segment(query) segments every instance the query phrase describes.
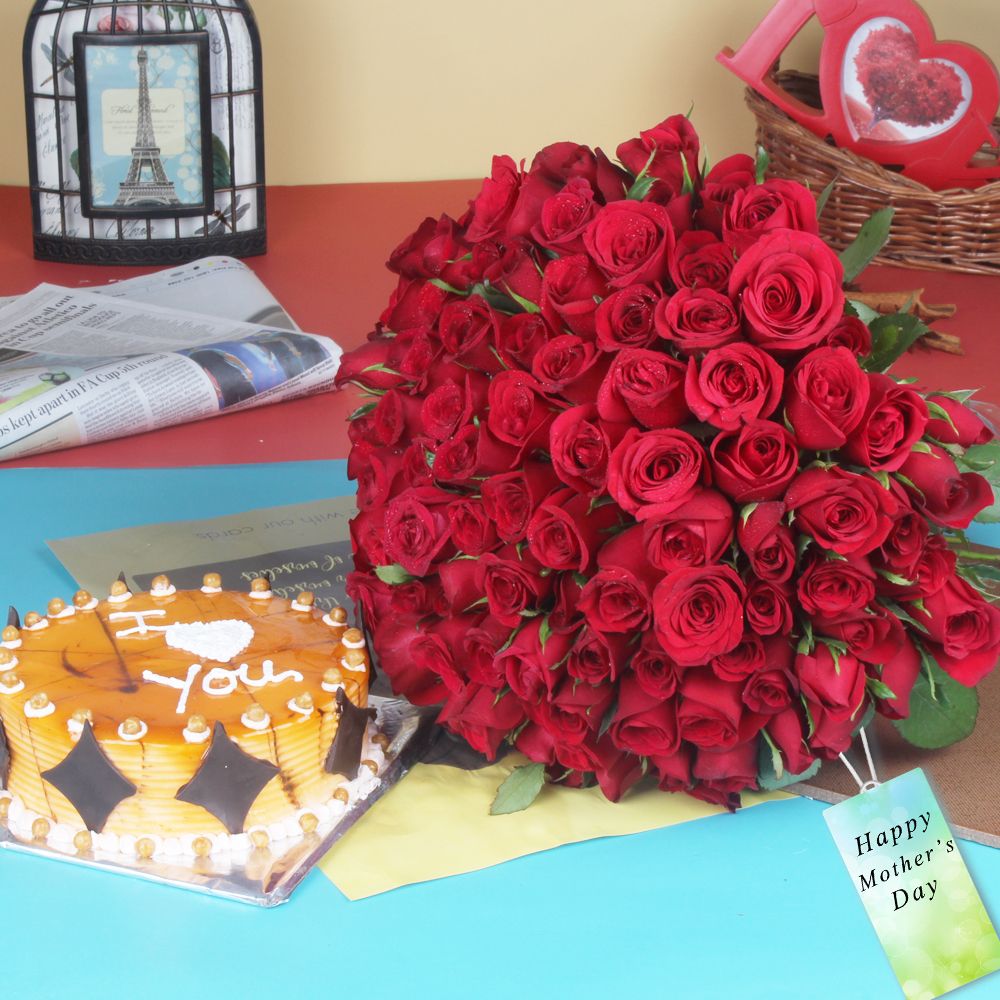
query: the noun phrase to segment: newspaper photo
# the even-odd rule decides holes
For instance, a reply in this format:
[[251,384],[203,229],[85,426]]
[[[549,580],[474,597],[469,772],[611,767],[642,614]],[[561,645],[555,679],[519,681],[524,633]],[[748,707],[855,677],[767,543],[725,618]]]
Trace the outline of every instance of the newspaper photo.
[[237,261],[217,258],[96,289],[76,290],[46,284],[0,305],[0,461],[142,432],[332,389],[342,351],[330,338],[302,333],[253,272]]

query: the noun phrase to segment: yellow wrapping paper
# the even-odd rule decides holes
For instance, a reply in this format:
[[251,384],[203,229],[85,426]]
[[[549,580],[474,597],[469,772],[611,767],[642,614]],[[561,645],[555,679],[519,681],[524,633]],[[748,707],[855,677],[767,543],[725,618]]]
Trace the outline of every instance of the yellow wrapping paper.
[[[523,812],[494,817],[488,813],[497,789],[515,767],[528,761],[519,754],[512,754],[499,763],[473,772],[445,766],[419,764],[354,826],[319,864],[322,871],[351,900],[361,899],[405,885],[475,871],[539,851],[599,837],[627,835],[702,819],[725,811],[684,795],[660,792],[652,783],[644,783],[615,805],[605,800],[597,788],[582,790],[546,785],[533,805]],[[748,807],[792,797],[782,792],[744,795],[744,805]]]

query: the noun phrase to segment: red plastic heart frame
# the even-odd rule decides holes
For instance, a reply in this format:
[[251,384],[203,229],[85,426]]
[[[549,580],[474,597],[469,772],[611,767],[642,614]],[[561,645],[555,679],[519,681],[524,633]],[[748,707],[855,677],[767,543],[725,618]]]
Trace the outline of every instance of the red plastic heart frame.
[[[983,155],[984,146],[995,150],[999,140],[993,125],[1000,99],[1000,76],[990,59],[975,47],[962,43],[937,40],[928,15],[912,0],[779,0],[737,53],[727,48],[717,56],[720,62],[800,123],[821,137],[831,136],[838,145],[880,163],[900,167],[904,174],[933,188],[971,187],[1000,177],[998,155]],[[814,15],[826,30],[820,60],[821,110],[810,107],[781,88],[772,72],[783,50]]]

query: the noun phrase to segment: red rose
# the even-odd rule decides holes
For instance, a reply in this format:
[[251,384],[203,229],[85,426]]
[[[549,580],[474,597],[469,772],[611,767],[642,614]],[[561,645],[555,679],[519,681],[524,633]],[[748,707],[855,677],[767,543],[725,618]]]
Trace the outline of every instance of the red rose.
[[692,783],[691,770],[693,754],[692,748],[682,743],[677,752],[671,756],[654,758],[651,762],[656,774],[659,788],[664,791],[677,792],[690,792]]
[[481,592],[486,595],[490,613],[499,621],[512,627],[522,622],[521,611],[535,609],[551,588],[551,579],[541,575],[542,567],[531,557],[525,553],[519,554],[511,547],[496,553],[485,553],[477,562],[477,582]]
[[656,311],[656,327],[660,337],[674,344],[681,353],[687,354],[722,346],[738,339],[740,334],[740,317],[732,300],[725,294],[709,288],[682,288],[669,299],[663,299],[658,303]]
[[508,368],[516,366],[529,370],[534,356],[554,334],[545,317],[538,313],[522,312],[501,318],[496,347]]
[[797,592],[800,605],[807,615],[821,625],[847,620],[856,617],[874,602],[876,592],[874,572],[866,559],[859,557],[829,560],[824,555],[817,555],[806,562],[797,580]]
[[743,583],[731,568],[725,565],[673,571],[655,587],[652,600],[655,632],[661,647],[680,665],[705,664],[714,657],[730,651],[741,641],[744,623],[743,603],[747,595]]
[[754,737],[727,750],[699,748],[693,766],[693,777],[700,782],[701,797],[708,801],[725,806],[733,810],[740,806],[739,793],[745,790],[757,789],[758,751],[758,741]]
[[819,235],[815,197],[799,182],[776,178],[736,191],[724,213],[722,226],[723,238],[738,258],[752,247],[764,234],[777,230],[796,230]]
[[929,537],[930,530],[926,519],[907,507],[900,509],[894,519],[890,532],[878,552],[883,565],[904,578],[915,579],[916,567],[923,553]]
[[898,385],[885,374],[869,374],[870,392],[868,406],[856,430],[848,436],[844,452],[855,463],[874,470],[897,471],[908,458],[913,447],[923,436],[928,420],[928,411],[924,400],[910,388]]
[[914,506],[938,525],[965,530],[980,512],[994,503],[994,491],[989,482],[977,473],[960,473],[952,458],[941,448],[931,445],[931,454],[913,452],[899,470],[918,492],[906,486]]
[[733,512],[731,504],[720,493],[701,488],[679,506],[663,512],[650,511],[648,520],[644,521],[642,534],[645,554],[649,562],[665,572],[716,563],[733,541]]
[[691,230],[680,237],[676,246],[670,269],[671,278],[677,288],[705,288],[725,293],[727,289],[729,280],[735,262],[731,249],[713,234],[704,230]]
[[526,705],[535,706],[542,698],[548,698],[565,675],[564,667],[559,666],[572,648],[573,635],[553,633],[543,645],[540,638],[541,618],[534,618],[518,632],[510,646],[496,655],[497,666],[503,673],[509,686],[520,701]]
[[661,206],[650,202],[618,201],[605,206],[588,226],[584,238],[588,254],[600,271],[604,273],[612,287],[623,288],[629,285],[662,281],[667,275],[669,258],[674,246],[674,230],[667,212]]
[[784,583],[790,579],[795,569],[796,557],[796,547],[791,529],[783,523],[785,508],[782,502],[757,503],[746,518],[741,517],[737,529],[737,534],[740,547],[749,560],[752,571],[759,579],[777,583]]
[[598,307],[595,320],[597,344],[604,351],[615,352],[627,348],[643,348],[649,346],[656,338],[654,320],[655,308],[662,295],[648,285],[631,285],[607,297]]
[[421,577],[427,575],[433,562],[444,555],[450,540],[449,522],[444,504],[451,500],[451,495],[429,488],[409,490],[395,498],[387,506],[385,517],[385,550],[388,558],[414,576]]
[[887,611],[867,609],[863,614],[837,622],[824,624],[824,630],[830,637],[847,643],[850,652],[864,663],[876,665],[887,664],[897,656],[904,641],[904,630],[898,619]]
[[542,565],[558,571],[584,573],[589,570],[601,545],[606,541],[608,528],[618,521],[618,511],[610,504],[590,512],[591,500],[570,489],[554,492],[537,507],[527,527],[527,536],[530,552]]
[[654,429],[680,426],[690,415],[684,396],[684,364],[661,352],[635,349],[627,349],[617,353],[599,389],[597,400],[598,411],[603,419],[624,423],[636,421],[644,427]]
[[693,180],[699,176],[699,137],[689,119],[681,114],[667,118],[653,128],[640,133],[639,137],[620,144],[617,150],[618,160],[636,177],[644,170],[648,175],[657,179],[649,197],[664,203],[681,194],[685,184],[685,174]]
[[694,415],[700,420],[724,430],[734,430],[742,423],[770,416],[780,403],[784,376],[783,369],[768,355],[750,344],[738,343],[708,351],[699,365],[693,357],[689,361],[685,386],[685,398]]
[[590,736],[596,736],[604,718],[614,699],[615,686],[611,684],[593,686],[566,676],[552,693],[549,698],[530,708],[533,720],[556,736],[556,753],[560,756],[563,743],[579,744]]
[[569,182],[574,178],[582,178],[586,180],[600,202],[604,203],[624,198],[630,178],[621,168],[613,164],[601,149],[592,150],[586,146],[570,142],[560,142],[549,145],[537,153],[531,165],[531,172],[540,174],[551,182],[560,184]]
[[580,404],[593,400],[608,368],[609,360],[595,345],[574,335],[564,335],[553,338],[544,344],[533,360],[532,372],[542,389],[549,393],[557,393],[567,400]]
[[472,217],[465,236],[471,243],[503,235],[516,203],[522,179],[516,163],[510,156],[493,156],[491,176],[484,180],[480,193],[470,204]]
[[398,488],[397,481],[402,473],[403,457],[397,450],[373,447],[366,442],[362,442],[354,447],[348,463],[348,477],[357,480],[357,501],[359,509],[365,510],[384,505],[392,494],[394,486]]
[[761,636],[786,635],[791,632],[793,625],[793,615],[788,594],[778,585],[762,580],[749,582],[744,610],[748,630]]
[[422,706],[438,704],[446,698],[447,690],[439,674],[416,662],[410,651],[411,643],[423,634],[414,620],[399,616],[387,618],[373,630],[373,643],[379,664],[390,678],[394,690],[409,699],[413,704]]
[[921,665],[921,657],[914,645],[900,630],[901,641],[896,653],[882,661],[881,680],[894,693],[895,698],[877,702],[877,710],[888,718],[899,719],[908,717],[910,712],[909,703],[912,689],[920,673]]
[[496,690],[471,682],[449,697],[437,721],[467,741],[471,747],[491,760],[496,758],[497,750],[507,734],[517,727],[525,718],[524,708],[512,694],[503,695],[498,698]]
[[737,430],[720,434],[713,440],[710,451],[714,481],[720,490],[741,504],[757,501],[771,500],[781,496],[798,471],[799,455],[794,438],[782,425],[767,420],[752,420]]
[[596,685],[608,679],[614,681],[621,673],[627,660],[628,640],[626,636],[594,631],[589,625],[585,625],[576,638],[566,663],[567,674],[589,684]]
[[463,498],[452,503],[447,510],[451,536],[456,548],[464,554],[477,556],[495,547],[497,543],[497,535],[493,521],[489,516],[481,499]]
[[879,592],[892,596],[894,600],[916,601],[940,590],[955,572],[957,561],[956,555],[949,547],[945,538],[940,535],[932,535],[927,540],[915,563],[906,574],[900,574],[908,583],[883,578],[878,581]]
[[678,714],[678,722],[682,739],[702,749],[730,749],[752,738],[761,728],[762,718],[746,710],[742,702],[740,684],[723,682],[699,671],[690,671],[682,680]]
[[815,451],[840,449],[847,441],[848,437],[864,419],[870,395],[869,378],[860,367],[855,356],[845,348],[820,347],[810,352],[794,369],[788,382],[785,400],[787,417],[801,446]]
[[396,444],[405,431],[411,435],[417,432],[421,402],[418,398],[391,388],[379,401],[373,413],[373,425],[375,434],[380,443],[389,446]]
[[595,334],[595,316],[598,304],[608,293],[606,280],[586,255],[574,255],[551,261],[544,270],[540,308],[544,318],[553,330],[562,330],[564,326],[580,336],[593,338]]
[[767,350],[778,353],[799,351],[821,343],[842,318],[844,309],[843,268],[836,254],[817,236],[803,232],[780,230],[764,235],[737,262],[730,280],[729,293],[734,300],[741,301],[747,335],[750,340]]
[[613,446],[622,430],[598,418],[596,406],[577,406],[565,411],[556,418],[550,427],[550,451],[553,470],[560,480],[578,492],[589,497],[598,496],[606,490],[608,464]]
[[713,672],[721,681],[736,682],[744,681],[753,674],[768,665],[763,640],[757,634],[748,634],[730,651],[714,658],[710,665]]
[[940,417],[932,417],[927,426],[927,435],[942,443],[958,445],[963,448],[986,444],[993,440],[993,433],[976,413],[968,406],[946,396],[932,394],[929,399],[948,414],[950,421]]
[[444,356],[448,361],[457,360],[467,366],[489,373],[499,372],[501,366],[490,350],[496,339],[499,317],[481,296],[471,296],[466,299],[453,299],[443,307],[438,325],[438,333],[444,349]]
[[781,754],[784,768],[789,774],[800,775],[806,772],[814,762],[815,758],[810,751],[805,740],[805,727],[801,707],[794,704],[789,708],[769,719],[766,726],[768,734]]
[[602,633],[632,633],[645,630],[649,626],[651,609],[649,588],[640,576],[623,566],[603,566],[585,585],[579,601],[579,608],[595,631]]
[[499,373],[491,381],[489,388],[489,409],[487,424],[491,433],[498,439],[520,449],[546,444],[548,438],[547,431],[552,412],[539,384],[528,373],[512,370]]
[[939,591],[924,598],[924,611],[914,610],[914,616],[924,627],[929,637],[935,645],[931,647],[932,654],[943,669],[960,683],[972,687],[995,668],[1000,657],[1000,610],[981,597],[970,585],[954,575]]
[[484,269],[483,277],[493,287],[537,305],[541,297],[542,276],[535,260],[533,244],[522,238],[511,240],[504,244],[499,257]]
[[[618,750],[606,734],[603,738],[591,733],[579,744],[558,748],[558,759],[561,766],[573,768],[580,777],[585,773],[593,773],[603,794],[609,801],[617,802],[625,792],[642,777],[642,763],[635,755]],[[572,781],[568,777],[567,784]]]
[[809,706],[815,729],[810,741],[812,748],[823,752],[824,756],[833,757],[849,748],[854,730],[860,723],[864,715],[866,674],[861,663],[850,654],[841,654],[836,664],[828,646],[818,642],[811,655],[799,654],[796,659],[795,672],[799,679],[802,692]]
[[744,686],[742,696],[743,702],[751,712],[760,715],[769,716],[777,714],[785,710],[791,705],[793,694],[790,684],[788,671],[777,669],[764,669],[751,675]]
[[387,266],[389,270],[411,279],[421,279],[440,278],[453,287],[465,289],[470,285],[469,260],[464,260],[470,247],[461,236],[456,221],[443,214],[440,219],[427,218],[416,231],[399,245],[390,256]]
[[738,192],[756,185],[755,164],[752,158],[744,154],[736,154],[719,161],[709,172],[705,178],[701,193],[702,206],[698,214],[699,224],[717,236],[721,235],[723,219],[726,208]]
[[648,630],[642,637],[639,649],[634,655],[631,662],[631,668],[637,682],[648,694],[662,701],[672,698],[677,691],[681,675],[681,669],[659,646],[654,633]]
[[660,514],[685,502],[698,485],[707,483],[708,471],[703,449],[691,435],[679,430],[657,430],[642,432],[634,428],[626,433],[612,453],[608,469],[608,491],[623,509],[643,520],[642,510],[649,505],[657,505]]
[[855,356],[864,357],[870,354],[872,350],[872,343],[871,332],[866,324],[854,316],[845,314],[837,324],[826,337],[822,345],[830,348],[839,347],[849,349]]
[[488,615],[479,624],[467,630],[462,642],[463,655],[466,659],[469,677],[473,681],[498,691],[506,682],[504,664],[497,660],[497,655],[507,642],[510,636],[511,629]]
[[430,391],[420,404],[420,421],[423,433],[437,441],[445,441],[470,422],[474,410],[479,411],[483,408],[487,397],[488,386],[484,377],[468,371],[465,378],[464,386],[450,380]]
[[612,741],[619,749],[631,752],[641,757],[670,756],[678,751],[680,743],[677,720],[677,710],[675,701],[664,701],[651,695],[631,676],[625,676],[618,687],[618,705],[609,732]]
[[478,469],[478,461],[480,434],[480,429],[471,424],[460,430],[450,439],[438,445],[433,457],[433,478],[439,482],[448,484],[467,483],[475,476]]
[[[446,291],[424,280],[401,278],[380,318],[380,326],[396,333],[397,337],[388,341],[391,366],[400,371],[398,359],[401,352],[400,336],[411,338],[416,334],[429,332],[436,322],[449,295]],[[360,362],[360,367],[365,367],[363,353],[351,352],[350,360]],[[382,339],[377,342],[386,345],[386,340]]]
[[789,488],[785,501],[787,508],[795,513],[795,524],[798,530],[809,535],[822,547],[846,556],[867,554],[880,546],[889,534],[900,504],[891,493],[871,479],[835,467],[827,469],[808,469],[801,473]]
[[416,668],[438,674],[450,695],[458,694],[467,680],[466,666],[463,657],[456,658],[456,654],[461,652],[461,644],[467,629],[478,621],[475,616],[460,615],[438,621],[412,639],[409,648],[409,653]]
[[517,542],[525,537],[531,516],[538,507],[559,485],[551,466],[543,462],[527,461],[520,470],[492,477],[483,482],[481,489],[486,512],[493,521],[500,538],[507,542]]
[[585,178],[571,178],[559,192],[549,197],[542,205],[539,221],[532,227],[531,236],[539,245],[549,248],[561,256],[585,252],[583,233],[592,220],[598,209],[591,186]]

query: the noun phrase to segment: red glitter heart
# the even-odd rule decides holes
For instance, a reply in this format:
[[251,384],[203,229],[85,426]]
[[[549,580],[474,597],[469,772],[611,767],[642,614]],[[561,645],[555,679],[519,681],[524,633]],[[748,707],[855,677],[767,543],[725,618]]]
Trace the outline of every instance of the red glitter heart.
[[859,49],[855,62],[859,81],[873,113],[872,126],[887,120],[914,127],[927,127],[948,122],[962,102],[962,81],[954,67],[947,63],[930,60],[920,60],[918,42],[908,30],[895,25],[888,25],[870,33]]

